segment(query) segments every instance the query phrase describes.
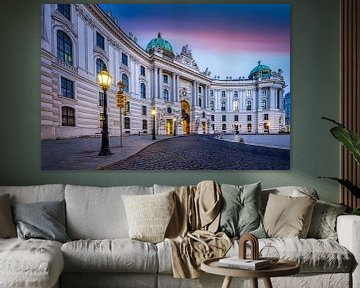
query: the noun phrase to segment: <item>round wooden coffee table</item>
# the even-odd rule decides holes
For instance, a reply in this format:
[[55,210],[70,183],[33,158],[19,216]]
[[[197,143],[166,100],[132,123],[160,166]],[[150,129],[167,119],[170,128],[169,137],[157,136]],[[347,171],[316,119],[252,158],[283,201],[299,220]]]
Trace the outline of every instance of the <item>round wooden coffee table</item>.
[[287,276],[299,273],[300,271],[300,266],[294,262],[286,260],[280,260],[275,264],[268,268],[259,270],[248,270],[233,268],[219,266],[218,260],[222,258],[212,258],[203,261],[201,265],[201,270],[211,274],[221,275],[225,277],[222,288],[229,288],[233,277],[250,278],[252,279],[253,287],[258,288],[258,278],[263,278],[264,282],[266,288],[272,288],[270,277],[274,277]]

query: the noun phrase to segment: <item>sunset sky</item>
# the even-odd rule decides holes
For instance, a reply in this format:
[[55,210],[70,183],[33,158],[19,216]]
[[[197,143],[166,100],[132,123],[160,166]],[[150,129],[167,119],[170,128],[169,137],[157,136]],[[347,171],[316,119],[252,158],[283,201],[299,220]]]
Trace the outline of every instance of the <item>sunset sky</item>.
[[112,16],[117,18],[120,28],[127,33],[132,32],[138,39],[138,44],[144,48],[151,39],[157,37],[157,33],[161,31],[161,36],[172,44],[175,54],[179,54],[183,45],[188,44],[201,71],[209,68],[213,76],[217,75],[224,79],[228,76],[235,78],[242,76],[247,77],[252,68],[256,67],[259,60],[264,64],[269,66],[272,70],[276,71],[280,68],[284,73],[285,80],[288,86],[285,91],[290,92],[290,5],[286,4],[101,4],[100,7],[106,12],[111,11]]

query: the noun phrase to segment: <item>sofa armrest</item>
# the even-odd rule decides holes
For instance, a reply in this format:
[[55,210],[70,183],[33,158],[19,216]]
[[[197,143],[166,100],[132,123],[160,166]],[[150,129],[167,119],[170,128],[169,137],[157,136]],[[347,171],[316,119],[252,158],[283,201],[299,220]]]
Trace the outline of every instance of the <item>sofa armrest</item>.
[[352,215],[342,215],[337,217],[337,231],[339,244],[345,247],[354,255],[356,263],[352,275],[353,287],[360,287],[360,216]]

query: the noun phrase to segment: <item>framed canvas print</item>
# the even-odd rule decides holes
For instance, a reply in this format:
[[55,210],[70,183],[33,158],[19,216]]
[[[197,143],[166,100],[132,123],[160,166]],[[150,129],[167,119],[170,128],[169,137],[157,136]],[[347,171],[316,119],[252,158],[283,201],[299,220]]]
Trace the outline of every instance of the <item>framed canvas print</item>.
[[96,169],[115,170],[289,170],[290,164],[290,4],[42,4],[41,9],[41,164],[43,170],[92,170]]

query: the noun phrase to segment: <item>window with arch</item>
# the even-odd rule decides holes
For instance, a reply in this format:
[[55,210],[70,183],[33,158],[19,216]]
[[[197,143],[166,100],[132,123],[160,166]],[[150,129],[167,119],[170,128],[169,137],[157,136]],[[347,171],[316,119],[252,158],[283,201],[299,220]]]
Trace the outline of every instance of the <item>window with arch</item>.
[[200,107],[202,107],[202,100],[200,96],[198,99],[199,108]]
[[71,21],[71,8],[70,4],[57,4],[57,10],[66,18],[70,21]]
[[141,98],[146,99],[146,87],[144,83],[141,83],[140,86],[140,92]]
[[125,108],[126,113],[129,113],[130,111],[130,106],[131,108],[130,101],[126,101]]
[[247,101],[246,109],[247,111],[251,111],[252,109],[252,103],[249,99],[249,101]]
[[98,74],[105,69],[107,69],[107,67],[103,60],[99,58],[97,58],[96,61],[96,74]]
[[75,109],[71,107],[67,106],[63,106],[62,109],[62,126],[75,126]]
[[222,101],[221,102],[221,111],[226,111],[226,101],[224,100]]
[[169,100],[169,93],[167,89],[164,89],[163,92],[163,98],[165,102],[168,102]]
[[252,131],[252,125],[253,124],[249,123],[247,125],[247,132],[251,133]]
[[70,38],[66,33],[61,30],[57,30],[57,58],[61,60],[65,63],[71,65],[73,65],[73,52],[72,43]]
[[129,80],[128,76],[124,73],[122,75],[122,81],[124,85],[124,92],[130,93],[129,92]]
[[234,112],[238,111],[239,107],[239,103],[236,99],[234,102],[233,100],[233,110]]

